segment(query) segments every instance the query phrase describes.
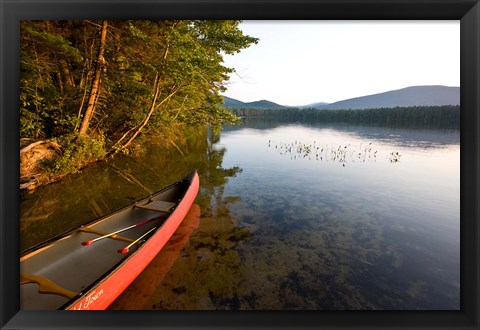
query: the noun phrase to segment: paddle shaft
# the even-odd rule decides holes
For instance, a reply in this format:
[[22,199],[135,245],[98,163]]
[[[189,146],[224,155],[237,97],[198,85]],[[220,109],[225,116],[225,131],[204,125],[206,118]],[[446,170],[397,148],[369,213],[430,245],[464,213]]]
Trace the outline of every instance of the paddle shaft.
[[118,252],[123,254],[128,252],[130,247],[137,243],[146,236],[153,231],[157,229],[157,227],[154,227],[152,228],[137,239],[136,240],[125,247],[119,250],[118,251]]
[[157,220],[161,218],[162,217],[159,217],[155,218],[142,221],[136,224],[123,228],[94,239],[88,241],[82,242],[82,245],[87,246],[85,245],[89,245],[95,242],[122,232],[131,229],[144,225],[155,220]]

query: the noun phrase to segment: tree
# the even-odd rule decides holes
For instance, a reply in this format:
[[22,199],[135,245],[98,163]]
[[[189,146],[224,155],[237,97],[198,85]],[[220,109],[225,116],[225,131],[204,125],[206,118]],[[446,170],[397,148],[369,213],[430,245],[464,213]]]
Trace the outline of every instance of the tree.
[[65,128],[73,124],[74,118],[69,111],[75,98],[76,84],[75,78],[77,71],[84,59],[81,52],[72,41],[77,38],[79,25],[77,21],[21,21],[20,79],[20,137],[31,137],[40,138],[49,137],[55,134],[64,133]]
[[179,129],[187,125],[202,125],[209,124],[217,127],[223,124],[235,122],[238,118],[219,105],[223,101],[220,93],[225,90],[225,83],[234,69],[223,66],[223,54],[235,54],[258,40],[244,34],[238,29],[239,21],[178,20],[142,21],[85,21],[22,21],[21,30],[21,137],[48,138],[78,135],[77,141],[86,137],[98,138],[106,143],[106,147],[114,152],[128,148],[141,133],[156,132],[173,137],[178,135]]
[[87,105],[81,125],[78,134],[79,137],[86,135],[89,124],[92,118],[98,96],[99,96],[100,88],[99,89],[102,68],[103,68],[105,64],[104,53],[106,40],[108,21],[104,20],[102,23],[100,40],[97,59],[95,65],[95,71],[93,79],[91,86],[90,95],[88,100]]
[[[126,83],[130,86],[135,83],[146,88],[135,88],[137,93],[136,98],[143,100],[139,103],[149,108],[144,115],[138,116],[141,112],[130,113],[127,107],[120,107],[125,109],[124,113],[117,112],[127,118],[117,121],[123,125],[122,129],[115,129],[122,132],[114,146],[114,151],[122,150],[130,145],[143,129],[152,121],[151,127],[164,132],[177,123],[196,125],[212,124],[217,125],[234,121],[238,118],[218,105],[222,100],[219,93],[224,90],[224,84],[232,70],[223,66],[221,52],[230,53],[237,51],[256,41],[254,38],[245,36],[238,30],[238,21],[156,21],[130,21],[118,39],[121,40],[123,71],[131,73],[122,77],[135,77],[133,81]],[[121,86],[120,92],[125,93],[125,83],[116,86]],[[233,35],[227,31],[235,31]],[[130,48],[133,43],[136,47]],[[224,39],[230,39],[227,43]]]

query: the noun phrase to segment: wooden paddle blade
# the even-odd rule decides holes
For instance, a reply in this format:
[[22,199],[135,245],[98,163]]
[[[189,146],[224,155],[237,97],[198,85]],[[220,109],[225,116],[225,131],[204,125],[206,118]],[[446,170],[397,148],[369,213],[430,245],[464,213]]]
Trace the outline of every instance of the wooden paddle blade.
[[62,296],[71,299],[78,295],[78,293],[73,291],[68,290],[63,288],[51,281],[46,278],[39,276],[28,274],[20,274],[20,285],[30,283],[35,283],[39,285],[39,288],[38,292],[44,294],[54,294]]

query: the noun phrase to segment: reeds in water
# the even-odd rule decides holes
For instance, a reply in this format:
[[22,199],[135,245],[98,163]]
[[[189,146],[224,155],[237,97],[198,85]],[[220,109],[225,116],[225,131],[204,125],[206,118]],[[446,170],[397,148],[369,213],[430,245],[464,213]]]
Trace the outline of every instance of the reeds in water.
[[[268,139],[268,147],[277,150],[282,155],[289,156],[291,160],[302,159],[306,158],[310,160],[338,162],[344,166],[349,162],[374,162],[377,160],[379,153],[373,146],[373,141],[365,145],[361,144],[357,147],[350,144],[343,144],[331,146],[327,144],[322,144],[315,141],[309,144],[296,140],[292,142],[285,143],[285,142],[276,143]],[[401,156],[398,151],[388,153],[387,157],[391,163],[399,162]]]

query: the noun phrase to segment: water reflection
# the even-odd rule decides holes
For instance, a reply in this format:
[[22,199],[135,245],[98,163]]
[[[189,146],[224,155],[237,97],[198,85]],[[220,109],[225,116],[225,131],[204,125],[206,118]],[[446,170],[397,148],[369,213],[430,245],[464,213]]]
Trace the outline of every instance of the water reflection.
[[[162,249],[161,251],[137,278],[109,307],[110,310],[138,310],[149,309],[152,307],[148,301],[157,299],[157,290],[162,284],[164,278],[178,258],[180,258],[183,250],[195,230],[199,227],[201,211],[199,205],[193,204],[186,216],[173,236]],[[181,294],[186,291],[185,285],[173,289],[174,292]]]
[[[283,124],[266,126],[262,122],[261,129],[249,127],[224,132],[221,143],[230,151],[225,157],[225,164],[242,164],[243,174],[232,181],[227,192],[243,198],[231,208],[231,213],[249,227],[257,240],[246,243],[242,253],[245,257],[245,288],[255,288],[256,308],[263,309],[459,309],[459,131],[415,130],[391,128]],[[366,157],[377,151],[377,159],[387,161],[351,162],[348,167],[337,166],[356,155],[345,151],[345,147],[362,151]],[[325,150],[317,156],[331,161],[317,162],[314,146]],[[371,146],[370,152],[365,153],[365,146]],[[294,162],[287,156],[297,155]],[[247,303],[242,308],[250,308]]]
[[20,205],[21,249],[26,248],[53,236],[155,191],[177,180],[193,169],[199,172],[201,185],[199,194],[187,217],[165,248],[134,283],[111,305],[109,309],[215,309],[227,302],[234,309],[236,302],[233,298],[240,278],[240,255],[236,248],[241,242],[251,240],[251,232],[230,216],[229,205],[238,202],[241,197],[224,195],[224,190],[230,179],[242,172],[239,166],[225,167],[222,162],[227,148],[218,147],[219,136],[206,131],[191,132],[181,153],[176,150],[166,150],[152,143],[147,149],[137,149],[134,155],[118,157],[111,161],[95,164],[83,170],[81,174],[73,175],[58,183],[39,188],[33,193],[25,196]]
[[84,169],[80,173],[71,175],[59,182],[38,188],[34,193],[26,193],[23,197],[20,204],[20,240],[21,250],[25,249],[49,238],[148,195],[182,178],[186,174],[197,168],[201,176],[201,193],[198,198],[208,203],[216,189],[227,182],[229,176],[233,176],[241,171],[239,167],[227,168],[222,167],[223,156],[226,150],[219,148],[215,150],[212,146],[212,138],[206,129],[202,131],[189,131],[181,154],[177,149],[165,150],[162,146],[156,143],[154,138],[149,139],[151,144],[144,148],[139,148],[130,156],[121,155],[110,161],[97,163]]
[[229,126],[224,128],[225,133],[242,130],[246,128],[253,131],[257,131],[257,134],[265,134],[269,131],[274,131],[279,128],[283,130],[286,128],[304,128],[310,132],[313,130],[317,131],[326,130],[330,132],[344,133],[353,137],[359,137],[371,141],[388,143],[402,147],[439,148],[450,145],[455,145],[460,143],[460,137],[458,129],[413,128],[403,127],[396,127],[370,126],[350,124],[316,123],[296,123],[265,119],[245,119],[244,126]]
[[[109,163],[100,163],[58,184],[42,188],[21,203],[22,244],[27,246],[33,242],[129,202],[174,181],[193,168],[199,169],[201,186],[192,218],[186,220],[169,246],[110,309],[171,309],[180,310],[245,309],[269,310],[296,309],[459,309],[459,208],[459,131],[399,129],[395,128],[267,123],[261,121],[248,123],[242,127],[227,127],[219,136],[203,131],[188,138],[181,154],[177,151],[166,151],[154,145],[137,151],[136,157],[120,157]],[[315,161],[320,156],[329,161]]]

